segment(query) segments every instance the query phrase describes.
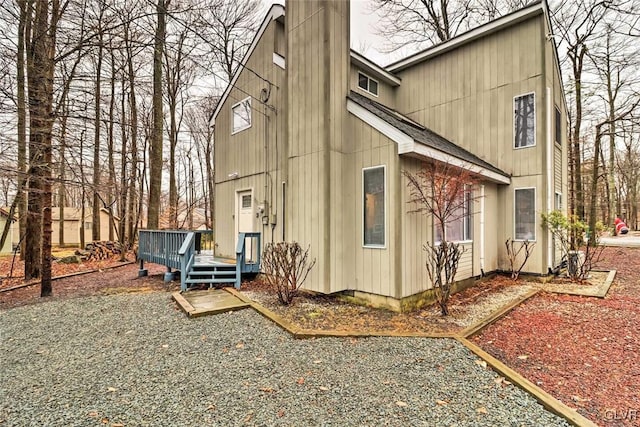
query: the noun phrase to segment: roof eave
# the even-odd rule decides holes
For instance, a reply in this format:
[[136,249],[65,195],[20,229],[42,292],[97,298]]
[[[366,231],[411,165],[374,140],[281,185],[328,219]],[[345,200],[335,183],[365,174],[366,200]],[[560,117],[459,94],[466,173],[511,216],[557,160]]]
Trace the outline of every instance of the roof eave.
[[283,18],[285,14],[285,9],[283,5],[275,4],[270,8],[261,24],[260,28],[255,35],[249,48],[245,54],[237,69],[216,106],[216,107],[209,120],[210,126],[214,126],[216,118],[230,94],[246,64],[256,48],[264,33],[267,29],[271,21],[279,20]]
[[416,53],[406,58],[393,63],[384,68],[389,72],[394,73],[403,70],[423,61],[451,50],[470,42],[521,22],[539,14],[545,13],[545,9],[544,2],[538,2],[519,10],[473,29],[449,40]]
[[474,174],[478,175],[489,181],[501,184],[511,184],[511,178],[507,176],[473,163],[467,160],[459,158],[426,145],[417,141],[412,137],[374,114],[351,99],[347,99],[347,110],[355,116],[362,120],[384,135],[398,144],[398,154],[421,158],[426,158],[441,162],[447,163],[453,166],[468,170]]
[[383,68],[356,51],[350,50],[350,56],[353,64],[371,74],[375,77],[394,87],[400,86],[401,82],[401,79]]

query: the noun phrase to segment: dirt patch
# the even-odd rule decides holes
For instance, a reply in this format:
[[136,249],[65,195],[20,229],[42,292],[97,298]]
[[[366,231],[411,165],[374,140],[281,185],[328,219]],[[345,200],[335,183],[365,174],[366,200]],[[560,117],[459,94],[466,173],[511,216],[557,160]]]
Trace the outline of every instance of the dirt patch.
[[616,278],[605,299],[545,293],[539,294],[513,310],[509,315],[489,327],[472,339],[481,347],[569,406],[600,425],[613,426],[640,426],[640,250],[627,248],[606,248],[600,266],[617,270]]
[[140,292],[149,292],[179,289],[179,283],[164,284],[163,277],[167,267],[149,263],[144,265],[148,270],[149,276],[138,278],[138,264],[131,264],[102,270],[95,272],[54,280],[52,284],[53,297],[40,298],[40,284],[0,293],[0,310],[2,309],[58,299],[105,294]]
[[284,306],[279,303],[276,296],[265,283],[258,281],[243,283],[242,290],[243,294],[274,312],[285,320],[302,329],[332,331],[384,332],[409,333],[456,333],[485,319],[496,311],[532,291],[536,285],[522,282],[515,283],[507,278],[499,276],[490,279],[482,280],[472,287],[453,295],[450,299],[450,315],[444,318],[440,313],[440,309],[434,304],[420,310],[406,313],[399,313],[345,302],[335,295],[326,295],[302,292],[290,306]]

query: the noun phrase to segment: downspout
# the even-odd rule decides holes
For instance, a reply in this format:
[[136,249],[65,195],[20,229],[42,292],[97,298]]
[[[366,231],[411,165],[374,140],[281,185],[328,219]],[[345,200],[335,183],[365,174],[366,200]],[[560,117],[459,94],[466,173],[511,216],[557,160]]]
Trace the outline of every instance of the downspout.
[[[553,149],[552,120],[552,113],[553,109],[551,93],[551,88],[547,87],[546,89],[547,105],[546,120],[547,140],[546,149],[547,193],[547,216],[553,209],[553,174],[552,159]],[[548,242],[547,247],[548,270],[549,272],[553,271],[553,240],[550,229],[547,232],[547,238]]]
[[481,277],[485,277],[485,186],[481,184],[480,189],[480,265]]

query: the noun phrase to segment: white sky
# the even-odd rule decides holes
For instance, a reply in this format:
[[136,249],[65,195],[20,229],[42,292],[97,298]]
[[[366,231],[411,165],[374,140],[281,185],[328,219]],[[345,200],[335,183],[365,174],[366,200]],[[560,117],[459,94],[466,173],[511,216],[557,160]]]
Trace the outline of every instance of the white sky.
[[[377,15],[370,13],[368,9],[370,1],[366,0],[351,0],[351,14],[350,18],[351,24],[351,47],[379,65],[385,65],[407,56],[412,52],[406,53],[395,52],[391,54],[386,54],[381,52],[384,43],[384,39],[375,34],[374,25],[378,19]],[[263,15],[273,3],[284,4],[286,0],[262,0],[265,4],[265,10]],[[297,0],[288,0],[292,2]]]

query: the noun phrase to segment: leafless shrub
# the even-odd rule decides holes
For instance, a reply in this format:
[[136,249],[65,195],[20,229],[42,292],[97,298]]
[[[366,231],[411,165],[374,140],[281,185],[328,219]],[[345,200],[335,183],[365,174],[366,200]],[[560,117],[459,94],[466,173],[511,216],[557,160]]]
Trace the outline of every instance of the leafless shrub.
[[267,282],[273,291],[277,293],[279,301],[284,305],[290,305],[302,285],[316,262],[316,259],[309,261],[309,247],[304,251],[297,242],[279,242],[277,243],[268,243],[264,250],[262,258],[262,268]]
[[441,314],[445,316],[449,314],[448,307],[448,301],[457,271],[460,259],[465,250],[459,244],[443,241],[441,243],[432,245],[428,243],[422,247],[428,254],[426,266],[429,277],[434,287],[437,302],[441,310]]
[[[528,240],[520,241],[515,241],[509,237],[505,242],[505,244],[510,265],[511,277],[513,281],[517,280],[521,272],[531,255],[535,246],[535,243]],[[524,251],[524,258],[520,264],[518,264],[518,258],[523,249]],[[515,246],[519,246],[517,250]]]

